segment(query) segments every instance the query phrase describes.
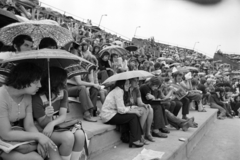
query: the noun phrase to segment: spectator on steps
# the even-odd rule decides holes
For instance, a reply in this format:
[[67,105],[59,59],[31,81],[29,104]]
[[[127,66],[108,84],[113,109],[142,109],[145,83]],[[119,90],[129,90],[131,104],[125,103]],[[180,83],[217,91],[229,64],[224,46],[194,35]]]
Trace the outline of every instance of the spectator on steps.
[[41,79],[42,84],[42,88],[39,90],[38,94],[33,97],[32,102],[33,108],[33,112],[34,118],[38,121],[40,131],[52,139],[54,143],[58,146],[58,151],[54,152],[50,151],[49,154],[49,158],[55,160],[55,159],[72,160],[78,160],[81,156],[84,145],[85,140],[85,136],[82,130],[76,130],[73,134],[73,132],[69,130],[65,131],[58,131],[54,130],[55,126],[64,122],[66,119],[68,103],[68,93],[66,89],[67,74],[65,70],[57,67],[50,67],[50,74],[51,92],[51,96],[52,106],[49,106],[49,101],[48,76],[46,75]]
[[[0,97],[1,101],[0,108],[0,135],[1,139],[13,142],[16,141],[21,142],[34,140],[38,143],[35,145],[31,145],[27,148],[25,148],[24,152],[17,149],[15,149],[8,153],[1,152],[0,155],[4,160],[24,160],[28,159],[43,160],[47,155],[49,151],[57,150],[57,147],[53,141],[45,135],[39,132],[35,126],[33,121],[32,110],[32,99],[31,95],[35,95],[41,86],[40,80],[42,75],[42,71],[39,67],[34,64],[25,62],[26,63],[20,63],[15,67],[11,71],[7,79],[5,84],[0,89]],[[13,126],[23,127],[23,130],[13,130]]]
[[121,80],[116,82],[115,87],[107,96],[102,108],[100,116],[103,122],[107,124],[118,125],[128,124],[130,129],[130,138],[129,147],[135,146],[136,147],[141,147],[144,145],[141,141],[142,136],[143,132],[139,119],[142,115],[142,114],[141,110],[132,108],[129,105],[128,107],[124,105],[124,100],[125,92],[123,92],[128,90],[130,86],[129,80]]

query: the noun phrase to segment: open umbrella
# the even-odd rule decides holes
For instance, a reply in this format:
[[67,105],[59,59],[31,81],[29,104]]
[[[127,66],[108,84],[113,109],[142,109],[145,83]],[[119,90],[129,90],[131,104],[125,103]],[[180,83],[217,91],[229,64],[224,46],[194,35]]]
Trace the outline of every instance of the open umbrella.
[[15,37],[23,34],[28,35],[33,38],[34,43],[34,47],[37,47],[42,39],[46,37],[50,37],[56,41],[58,46],[63,46],[68,43],[74,41],[71,32],[65,28],[61,27],[57,22],[50,20],[42,20],[38,21],[30,21],[15,23],[11,24],[0,29],[0,41],[1,41],[6,45],[12,45],[12,42]]
[[[34,63],[43,68],[43,69],[48,71],[49,83],[49,98],[51,101],[51,96],[50,91],[51,93],[50,78],[50,66],[55,66],[60,67],[64,69],[68,72],[68,75],[72,76],[77,74],[81,74],[81,72],[85,72],[86,73],[85,69],[80,66],[81,62],[79,57],[72,54],[68,52],[63,50],[43,49],[41,50],[34,50],[25,52],[17,53],[19,54],[14,53],[8,54],[10,55],[6,57],[2,61],[3,64],[6,64],[7,62],[16,63],[26,62],[30,62]],[[82,61],[87,62],[86,60],[82,60]],[[51,106],[51,102],[50,100],[50,104]]]
[[126,50],[131,51],[137,51],[138,49],[138,47],[133,45],[132,45],[125,47]]
[[64,50],[52,49],[44,49],[40,50],[35,50],[23,52],[21,52],[17,54],[13,52],[4,52],[0,53],[0,63],[2,63],[2,65],[0,68],[0,74],[2,75],[6,75],[10,72],[11,66],[15,65],[11,63],[11,65],[5,63],[7,62],[12,62],[16,63],[29,61],[34,63],[38,65],[44,69],[45,71],[47,68],[47,61],[44,59],[51,59],[50,66],[55,66],[60,67],[66,70],[67,72],[68,78],[75,77],[73,76],[89,73],[91,69],[95,68],[96,66],[90,62],[80,57],[74,55]]
[[119,46],[112,45],[114,46],[110,46],[106,47],[99,52],[99,54],[100,58],[102,54],[106,51],[107,51],[111,54],[115,53],[119,55],[120,56],[127,54],[128,54],[128,51],[125,49]]
[[145,78],[154,76],[154,75],[146,71],[140,70],[136,70],[138,71],[129,71],[117,74],[114,75],[105,80],[103,83],[104,84],[117,81],[120,80],[125,80],[135,78]]
[[189,66],[184,66],[186,67],[182,67],[178,68],[179,71],[184,72],[194,71],[198,71],[198,68]]

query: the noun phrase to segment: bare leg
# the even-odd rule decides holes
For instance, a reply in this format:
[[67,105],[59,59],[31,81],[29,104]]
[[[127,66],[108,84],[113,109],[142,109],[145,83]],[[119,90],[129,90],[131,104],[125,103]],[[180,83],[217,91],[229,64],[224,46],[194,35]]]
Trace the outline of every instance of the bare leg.
[[25,154],[24,154],[14,151],[11,152],[7,154],[8,153],[2,153],[1,157],[5,160],[43,160],[43,158],[36,152],[32,152]]
[[153,120],[153,109],[151,108],[149,108],[149,113],[147,119],[146,131],[146,135],[151,135],[151,127]]

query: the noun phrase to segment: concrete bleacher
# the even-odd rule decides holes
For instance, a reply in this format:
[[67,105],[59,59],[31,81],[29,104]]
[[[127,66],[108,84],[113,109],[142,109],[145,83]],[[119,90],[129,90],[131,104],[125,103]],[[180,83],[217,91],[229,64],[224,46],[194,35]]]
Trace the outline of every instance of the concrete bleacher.
[[[191,128],[186,132],[181,131],[183,130],[178,130],[170,128],[171,132],[166,139],[159,138],[155,138],[156,142],[154,142],[144,146],[147,149],[151,149],[157,151],[166,152],[162,158],[164,160],[185,160],[189,156],[191,152],[198,143],[211,127],[217,116],[217,110],[206,107],[207,112],[203,112],[191,111],[189,117],[193,116],[195,117],[195,121],[199,124],[199,128]],[[131,160],[140,153],[143,148],[130,149],[127,144],[122,143],[120,139],[120,134],[116,130],[116,126],[112,125],[104,125],[99,118],[97,123],[87,122],[83,120],[83,126],[88,136],[89,141],[90,139],[89,152],[90,153],[89,160]],[[70,109],[69,118],[78,118],[82,119],[81,109],[80,104],[72,101],[70,101]],[[185,138],[186,140],[185,142],[179,141],[179,138]]]

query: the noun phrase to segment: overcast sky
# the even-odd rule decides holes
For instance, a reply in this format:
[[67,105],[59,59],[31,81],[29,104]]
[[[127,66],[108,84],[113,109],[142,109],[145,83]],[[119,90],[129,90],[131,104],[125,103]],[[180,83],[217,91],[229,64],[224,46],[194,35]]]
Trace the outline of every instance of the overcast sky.
[[108,15],[102,19],[101,26],[108,28],[128,38],[132,38],[137,25],[142,27],[138,28],[136,33],[137,37],[148,38],[154,36],[156,41],[189,48],[193,48],[195,42],[200,42],[196,45],[195,49],[200,51],[210,56],[213,56],[217,46],[221,45],[219,48],[224,52],[228,52],[240,54],[240,0],[223,0],[219,3],[214,5],[200,5],[184,0],[40,0],[40,1],[48,4],[84,19],[91,19],[94,24],[98,25],[101,15],[106,14]]

